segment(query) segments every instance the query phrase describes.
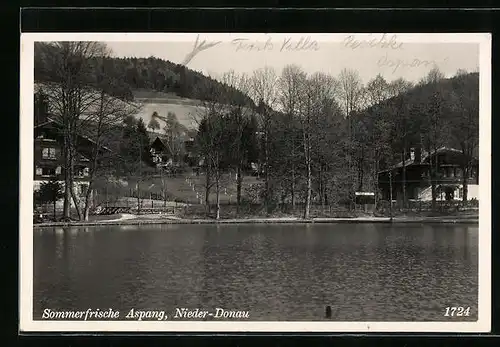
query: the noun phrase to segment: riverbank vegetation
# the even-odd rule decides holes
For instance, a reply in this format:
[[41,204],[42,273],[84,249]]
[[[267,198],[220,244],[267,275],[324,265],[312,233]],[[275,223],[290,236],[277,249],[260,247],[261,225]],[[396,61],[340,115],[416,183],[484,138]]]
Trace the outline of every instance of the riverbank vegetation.
[[[458,72],[448,79],[435,67],[417,83],[399,79],[388,81],[379,74],[365,84],[355,70],[343,69],[337,77],[321,72],[310,74],[297,65],[285,66],[281,72],[265,66],[249,74],[241,74],[231,71],[217,78],[208,77],[182,66],[158,59],[112,58],[105,44],[94,42],[37,43],[35,50],[35,81],[41,83],[36,102],[62,124],[64,168],[63,204],[62,217],[69,220],[75,212],[78,219],[87,220],[94,207],[110,202],[111,189],[118,199],[135,196],[138,208],[146,198],[166,203],[173,200],[199,206],[203,213],[217,219],[242,216],[297,215],[305,219],[318,214],[326,215],[334,209],[353,216],[362,212],[356,212],[355,191],[375,192],[375,211],[386,214],[385,202],[380,201],[378,172],[407,159],[411,148],[419,147],[428,152],[447,146],[460,149],[463,172],[470,170],[473,156],[477,154],[479,137],[479,73]],[[173,114],[166,123],[156,116],[149,124],[135,117],[142,104],[133,98],[133,90],[139,88],[199,100],[197,111],[192,116],[196,129],[181,127]],[[82,203],[73,189],[78,135],[85,135],[94,145],[89,154],[90,184]],[[160,134],[169,148],[170,166],[157,166],[151,153],[151,133]],[[439,174],[431,169],[432,209],[438,209],[436,183]],[[411,202],[403,195],[403,200],[397,203],[402,211],[412,211]],[[462,210],[468,199],[465,181]],[[192,139],[192,148],[186,148],[187,139]]]

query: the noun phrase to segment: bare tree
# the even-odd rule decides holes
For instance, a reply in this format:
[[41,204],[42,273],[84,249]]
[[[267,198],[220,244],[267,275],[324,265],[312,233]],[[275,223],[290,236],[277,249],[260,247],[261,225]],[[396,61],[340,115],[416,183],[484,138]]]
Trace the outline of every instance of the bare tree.
[[[306,170],[306,197],[304,213],[304,218],[308,219],[310,215],[311,199],[312,198],[313,162],[315,152],[319,147],[319,142],[325,138],[325,134],[320,129],[327,126],[329,122],[328,118],[334,106],[334,97],[338,89],[337,82],[331,77],[321,73],[315,73],[307,79],[301,87],[302,91],[302,99],[300,105],[300,118],[302,126],[304,159],[304,163]],[[320,171],[323,166],[318,155],[316,155],[320,165]]]
[[254,71],[251,80],[251,94],[257,105],[263,137],[263,144],[264,154],[263,163],[265,179],[265,187],[264,200],[266,207],[266,209],[269,213],[271,193],[270,192],[270,173],[272,168],[270,166],[270,139],[273,113],[273,109],[276,105],[278,101],[278,78],[273,68],[267,67],[268,66]]
[[463,189],[462,200],[465,202],[468,198],[468,178],[470,176],[474,161],[474,153],[477,149],[479,145],[479,80],[478,75],[470,75],[462,71],[458,71],[456,76],[453,81],[452,110],[455,119],[451,127],[451,133],[454,139],[459,146],[462,156],[462,183]]
[[404,93],[408,91],[415,86],[414,85],[413,83],[402,78],[399,78],[389,83],[388,88],[389,99],[390,98],[395,97]]
[[36,59],[43,62],[41,70],[35,72],[43,80],[52,81],[43,85],[44,92],[49,98],[50,112],[54,114],[61,124],[64,141],[63,149],[65,182],[63,215],[66,219],[70,218],[70,209],[71,199],[73,200],[78,217],[81,217],[78,199],[74,189],[74,167],[76,155],[77,126],[78,121],[87,110],[94,105],[98,97],[94,91],[95,80],[93,72],[93,63],[96,58],[107,56],[109,52],[103,43],[87,41],[89,42],[57,42],[41,43],[36,46]]
[[196,115],[193,115],[193,122],[198,125],[198,130],[195,142],[196,148],[202,159],[205,170],[205,181],[204,185],[206,212],[210,214],[210,195],[211,189],[215,184],[216,192],[216,218],[220,218],[220,182],[222,173],[223,147],[224,126],[223,121],[225,106],[222,102],[223,96],[220,89],[215,87],[214,83],[202,83],[197,86],[196,92],[200,100],[203,100]]
[[431,84],[436,83],[444,79],[445,77],[444,73],[436,66],[433,66],[426,76],[422,78],[419,82],[421,85],[426,84]]
[[[447,115],[449,111],[449,102],[438,79],[428,77],[428,92],[422,96],[424,99],[417,107],[417,112],[421,113],[422,117],[421,134],[422,142],[429,156],[429,178],[431,186],[432,202],[432,207],[435,208],[437,196],[437,182],[439,178],[439,157],[438,149],[446,143],[446,139],[450,136],[450,124]],[[432,75],[440,75],[435,71],[431,71]]]
[[297,65],[288,65],[283,68],[279,81],[279,105],[287,118],[287,122],[283,125],[287,131],[284,145],[287,149],[286,162],[287,172],[289,169],[290,177],[290,187],[292,210],[295,210],[296,196],[296,185],[297,181],[296,174],[297,157],[301,144],[296,142],[294,134],[296,120],[298,119],[300,103],[305,82],[307,77],[305,72]]
[[372,174],[372,188],[375,194],[375,209],[378,203],[379,193],[379,188],[378,176],[380,168],[380,161],[389,154],[390,145],[390,123],[385,115],[381,113],[381,103],[388,99],[391,95],[390,84],[380,75],[378,75],[367,83],[366,91],[370,106],[365,121],[368,125],[368,135],[366,140],[371,144]]
[[354,112],[359,111],[363,102],[364,92],[364,88],[358,72],[354,70],[343,69],[339,76],[340,88],[339,92],[340,100],[340,105],[342,106],[345,116],[348,121],[348,130],[347,149],[349,182],[351,201],[351,208],[354,203],[354,193],[355,181],[354,176],[355,150],[356,152],[355,141],[356,134],[353,119]]
[[[222,75],[221,81],[228,89],[224,99],[229,117],[230,129],[232,135],[230,141],[227,145],[230,152],[231,159],[231,164],[236,170],[236,194],[237,214],[240,214],[240,208],[242,195],[243,173],[244,166],[252,160],[251,146],[251,142],[255,134],[249,134],[248,131],[254,131],[257,129],[251,129],[251,117],[255,115],[252,104],[247,100],[241,98],[241,95],[248,95],[251,87],[251,82],[249,77],[245,74],[238,74],[231,70]],[[243,93],[238,95],[235,91]]]
[[129,103],[110,96],[106,92],[107,88],[112,88],[112,82],[105,74],[101,78],[101,90],[95,92],[99,94],[99,98],[94,108],[87,113],[85,117],[80,120],[79,125],[80,129],[87,129],[84,133],[91,143],[88,159],[90,164],[89,171],[89,184],[85,193],[84,200],[83,220],[88,221],[93,187],[95,182],[104,171],[109,171],[110,168],[108,164],[112,165],[115,161],[113,157],[117,155],[108,149],[114,135],[123,122],[126,117],[137,113],[140,109],[140,105]]
[[367,83],[366,90],[366,94],[369,107],[373,105],[379,104],[387,99],[392,95],[389,89],[389,83],[384,79],[382,75],[378,74],[378,75]]
[[399,78],[391,82],[388,87],[389,93],[393,100],[392,105],[392,117],[391,122],[393,126],[393,144],[395,144],[392,149],[395,147],[399,149],[399,157],[402,163],[402,175],[401,179],[402,183],[402,193],[403,207],[406,206],[407,199],[406,188],[407,184],[406,179],[406,170],[407,150],[412,132],[411,125],[412,120],[408,112],[405,94],[407,92],[413,87],[412,83],[401,78]]

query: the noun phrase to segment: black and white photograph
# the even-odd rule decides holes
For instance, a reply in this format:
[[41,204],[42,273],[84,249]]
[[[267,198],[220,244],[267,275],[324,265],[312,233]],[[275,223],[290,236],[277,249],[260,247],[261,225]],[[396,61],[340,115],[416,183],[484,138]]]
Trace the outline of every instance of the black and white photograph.
[[276,33],[30,33],[21,35],[20,128],[20,331],[45,331],[378,332],[489,332],[491,321],[491,35],[486,33],[409,34],[393,33],[294,34]]

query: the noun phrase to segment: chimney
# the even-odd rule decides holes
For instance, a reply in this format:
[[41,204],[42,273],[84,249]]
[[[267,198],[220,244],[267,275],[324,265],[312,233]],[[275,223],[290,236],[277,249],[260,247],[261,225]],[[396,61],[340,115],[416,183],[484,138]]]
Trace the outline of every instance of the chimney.
[[410,160],[414,161],[415,159],[415,148],[410,148]]

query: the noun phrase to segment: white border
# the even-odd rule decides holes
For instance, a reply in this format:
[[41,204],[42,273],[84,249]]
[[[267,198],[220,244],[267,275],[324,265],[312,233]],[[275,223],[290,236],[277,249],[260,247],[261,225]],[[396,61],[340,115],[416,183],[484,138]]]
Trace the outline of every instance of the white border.
[[[33,321],[33,226],[32,219],[33,193],[33,130],[34,42],[52,40],[91,41],[196,41],[197,33],[56,33],[22,33],[21,37],[20,122],[20,250],[19,254],[20,272],[20,332],[87,332],[100,331],[119,332],[252,332],[399,332],[489,332],[491,328],[491,33],[406,34],[391,33],[387,35],[397,34],[399,42],[412,43],[476,43],[480,45],[479,69],[480,73],[480,197],[478,299],[478,321],[474,322],[289,322],[234,322],[166,321],[162,322],[98,321],[75,322]],[[289,37],[296,38],[308,36],[317,41],[340,42],[349,35],[368,38],[378,34],[356,34],[352,33],[336,34],[294,34],[202,33],[202,37],[214,40],[229,41],[236,37],[257,40],[267,39],[271,35],[277,38]]]

